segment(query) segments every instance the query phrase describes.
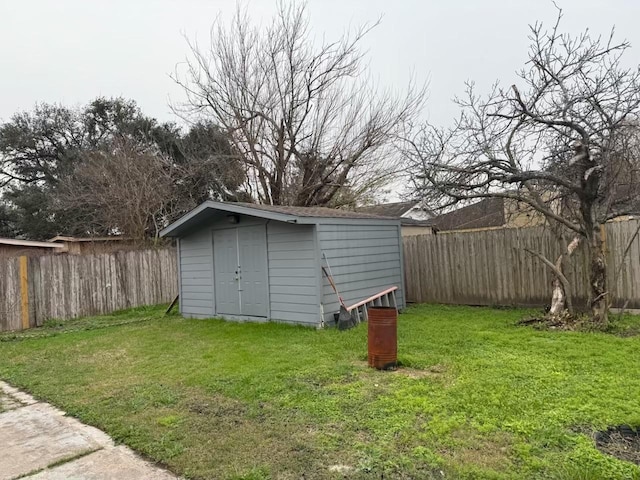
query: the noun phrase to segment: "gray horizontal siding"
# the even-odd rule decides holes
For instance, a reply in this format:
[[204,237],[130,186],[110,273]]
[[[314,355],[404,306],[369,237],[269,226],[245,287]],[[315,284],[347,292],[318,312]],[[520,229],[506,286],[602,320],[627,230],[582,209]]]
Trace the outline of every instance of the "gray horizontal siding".
[[189,290],[190,293],[203,293],[210,294],[211,289],[209,285],[204,285],[198,284],[196,285],[192,285]]
[[[302,245],[297,241],[295,236],[292,231],[292,236],[281,236],[279,235],[274,238],[273,251],[276,252],[287,252],[291,250],[308,249],[308,245]],[[296,228],[308,230],[312,230],[312,227],[307,227],[284,224],[291,228]],[[272,226],[276,224],[270,224],[270,227],[277,228]]]
[[[310,319],[303,323],[319,323],[319,312],[317,304],[301,303],[293,303],[289,301],[284,303],[272,302],[271,305],[273,310],[279,313],[283,312],[296,313],[302,315],[310,314]],[[271,315],[275,318],[278,318],[277,315]]]
[[293,285],[289,286],[279,285],[271,285],[271,294],[276,295],[280,294],[300,296],[316,296],[317,288],[315,284],[311,286]]
[[[336,284],[347,305],[355,303],[391,286],[398,286],[399,290],[396,293],[398,303],[401,308],[405,306],[402,276],[401,259],[401,250],[402,246],[397,225],[365,225],[321,224],[318,228],[318,238],[321,251],[327,255]],[[338,312],[339,306],[336,296],[327,279],[323,277],[322,300],[325,313],[325,322],[331,324],[333,320],[333,313]]]
[[209,301],[210,303],[210,296],[209,292],[185,292],[187,293],[183,293],[183,300],[189,299],[193,300],[202,301]]
[[181,292],[180,305],[181,313],[188,317],[202,318],[213,317],[214,311],[213,266],[211,231],[208,227],[180,239],[180,258]]
[[364,254],[363,251],[355,251],[348,249],[339,249],[334,252],[334,258],[337,259],[343,258],[348,260],[345,261],[349,262],[352,257],[365,256],[378,255],[393,254],[398,252],[398,248],[394,245],[388,245],[384,246],[380,246],[368,247]]
[[[338,256],[331,258],[331,267],[337,269],[343,266],[347,266],[379,262],[392,261],[397,262],[399,257],[399,253],[396,248],[389,248],[386,253],[371,253],[363,255],[350,255]],[[338,251],[333,253],[339,253]]]
[[298,312],[290,312],[282,311],[278,313],[277,318],[272,316],[274,321],[308,326],[317,327],[319,323],[319,315],[317,312],[314,316],[308,315],[302,315]]
[[[385,246],[395,247],[397,244],[397,239],[389,238],[385,238],[379,239],[367,237],[366,236],[376,233],[362,233],[363,237],[359,240],[342,239],[336,240],[320,240],[323,246],[326,250],[335,248],[336,249],[341,249],[346,245],[353,243],[358,245],[358,248],[367,248]],[[347,226],[343,226],[343,228],[348,228]]]
[[[368,274],[376,272],[382,272],[383,275],[391,270],[397,270],[399,274],[400,267],[399,262],[400,258],[399,254],[395,260],[376,261],[376,257],[373,254],[360,263],[353,259],[350,265],[335,266],[331,263],[331,271],[334,277],[339,277],[343,275],[348,275],[350,280],[356,280],[357,274],[362,273]],[[328,250],[324,251],[329,255]]]
[[188,312],[190,313],[184,313],[183,315],[188,318],[205,319],[212,318],[212,316],[208,309],[209,308],[205,309],[200,308],[194,307]]
[[295,225],[279,222],[270,222],[267,226],[267,231],[270,296],[270,315],[273,320],[317,325],[320,321],[319,304],[319,295],[317,289],[317,264],[313,225]]
[[[315,260],[316,256],[315,249],[296,249],[296,255],[297,261],[302,260]],[[273,249],[269,254],[271,259],[278,260],[291,260],[291,258],[288,250],[281,251]]]
[[[277,262],[269,269],[270,273],[270,278],[279,278],[281,277],[294,279],[303,278],[315,278],[314,271],[315,273],[314,263],[316,262],[310,261],[300,260],[295,267],[281,267]],[[310,265],[306,266],[300,264],[303,263],[309,262]]]
[[199,248],[192,251],[190,249],[181,256],[186,264],[190,263],[192,264],[197,263],[202,257],[207,255],[207,254],[211,253],[211,249],[207,249]]

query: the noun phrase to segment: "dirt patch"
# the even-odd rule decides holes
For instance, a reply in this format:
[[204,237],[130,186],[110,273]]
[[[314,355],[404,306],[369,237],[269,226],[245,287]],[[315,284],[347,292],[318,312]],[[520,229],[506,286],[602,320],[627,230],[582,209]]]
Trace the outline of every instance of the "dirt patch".
[[436,364],[431,366],[424,369],[419,369],[408,367],[399,366],[395,371],[398,375],[402,375],[411,378],[415,379],[428,378],[437,378],[443,375],[446,371],[446,366],[440,364]]
[[211,417],[218,417],[229,418],[235,416],[242,416],[247,413],[247,409],[241,402],[214,395],[209,398],[205,397],[200,397],[190,398],[187,402],[187,407],[190,412]]
[[449,459],[454,463],[461,465],[472,465],[486,469],[501,471],[507,470],[511,465],[511,450],[513,442],[513,438],[510,434],[503,432],[496,432],[492,434],[481,435],[479,433],[464,429],[453,433],[452,437],[456,440],[457,445],[455,449],[440,451],[444,457]]
[[[357,465],[357,458],[354,452],[343,446],[341,425],[337,425],[334,432],[331,426],[322,426],[308,422],[294,410],[285,410],[269,403],[260,402],[252,404],[214,393],[191,390],[173,410],[182,420],[173,430],[167,429],[165,435],[174,434],[183,447],[177,456],[171,458],[174,464],[194,477],[201,478],[272,478],[280,480],[293,480],[301,478],[318,479],[351,478],[354,472],[344,473],[329,469],[331,465],[346,466]],[[336,439],[337,445],[327,447],[324,443],[327,433]]]
[[604,431],[595,433],[595,439],[596,447],[601,451],[622,460],[631,462],[640,465],[640,429],[632,427],[628,425],[623,425],[612,427]]
[[[399,362],[397,367],[392,369],[384,370],[385,373],[389,373],[391,375],[399,375],[408,377],[413,379],[432,378],[437,378],[446,373],[447,369],[446,365],[438,364],[421,369],[412,367],[404,366]],[[353,364],[366,370],[364,371],[369,371],[370,368],[367,361],[357,361]],[[371,371],[375,371],[375,369],[371,369]]]
[[91,365],[99,365],[106,364],[108,365],[119,362],[128,362],[128,353],[126,349],[107,349],[94,352],[89,355],[78,355],[78,361],[84,364]]

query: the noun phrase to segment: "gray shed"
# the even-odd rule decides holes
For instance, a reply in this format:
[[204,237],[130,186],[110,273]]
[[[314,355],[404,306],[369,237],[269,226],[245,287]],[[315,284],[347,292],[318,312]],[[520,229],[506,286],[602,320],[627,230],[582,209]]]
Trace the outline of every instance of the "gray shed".
[[337,298],[322,270],[324,253],[328,260],[337,285],[347,305],[352,306],[393,287],[398,309],[405,306],[400,220],[370,214],[315,207],[291,207],[207,201],[163,230],[161,236],[176,237],[179,272],[180,311],[184,316],[197,318],[220,317],[231,320],[278,321],[321,327],[334,324],[334,315],[339,309]]

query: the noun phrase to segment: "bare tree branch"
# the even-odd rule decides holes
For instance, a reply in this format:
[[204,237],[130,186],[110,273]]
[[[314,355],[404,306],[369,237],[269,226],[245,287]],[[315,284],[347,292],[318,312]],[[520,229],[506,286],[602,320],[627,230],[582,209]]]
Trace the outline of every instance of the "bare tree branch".
[[303,4],[280,2],[276,16],[265,28],[254,27],[246,11],[239,7],[229,26],[217,21],[211,28],[210,44],[206,48],[190,41],[191,56],[184,68],[172,77],[187,93],[187,102],[173,109],[186,118],[207,118],[224,128],[246,167],[246,190],[253,193],[256,201],[269,204],[334,205],[348,199],[353,203],[360,196],[393,180],[399,168],[400,158],[394,145],[400,131],[416,119],[424,100],[425,88],[410,84],[404,97],[380,90],[370,82],[360,46],[363,39],[379,22],[363,26],[334,41],[315,43],[310,33],[308,15]]

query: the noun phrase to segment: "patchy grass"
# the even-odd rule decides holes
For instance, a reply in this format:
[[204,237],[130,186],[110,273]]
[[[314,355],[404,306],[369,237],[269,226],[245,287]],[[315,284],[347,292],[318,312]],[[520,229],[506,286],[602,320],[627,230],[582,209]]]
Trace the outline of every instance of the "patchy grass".
[[51,327],[47,336],[0,342],[0,377],[56,405],[181,474],[194,478],[260,479],[408,478],[550,478],[555,479],[640,478],[640,467],[598,451],[593,434],[614,425],[640,426],[640,337],[625,338],[605,333],[551,332],[515,326],[526,311],[463,307],[415,306],[399,319],[399,359],[405,367],[393,372],[377,372],[366,367],[366,325],[344,332],[271,324],[239,324],[214,320],[192,320],[164,315],[161,307],[90,319],[91,329]]
[[610,314],[610,323],[608,326],[607,332],[623,337],[640,336],[640,321],[638,321],[640,315],[630,315]]
[[157,318],[160,312],[159,307],[139,307],[133,309],[117,311],[108,315],[78,318],[67,320],[50,319],[44,322],[43,326],[31,330],[21,331],[0,332],[0,342],[5,342],[36,338],[50,337],[65,333],[98,329],[114,326],[123,325],[148,321]]

